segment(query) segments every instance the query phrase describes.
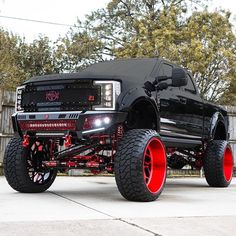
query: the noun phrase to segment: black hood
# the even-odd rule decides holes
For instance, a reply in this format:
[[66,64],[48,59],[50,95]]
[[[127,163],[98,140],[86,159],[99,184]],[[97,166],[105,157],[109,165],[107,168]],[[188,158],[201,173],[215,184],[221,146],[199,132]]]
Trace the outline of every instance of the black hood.
[[61,80],[76,79],[100,79],[109,80],[113,79],[118,80],[123,80],[127,82],[143,82],[145,78],[149,78],[154,69],[155,66],[159,60],[158,58],[146,58],[142,59],[122,59],[110,61],[103,62],[92,65],[81,71],[76,73],[51,74],[50,75],[38,76],[33,77],[23,83],[25,84],[38,82],[58,80],[63,79]]

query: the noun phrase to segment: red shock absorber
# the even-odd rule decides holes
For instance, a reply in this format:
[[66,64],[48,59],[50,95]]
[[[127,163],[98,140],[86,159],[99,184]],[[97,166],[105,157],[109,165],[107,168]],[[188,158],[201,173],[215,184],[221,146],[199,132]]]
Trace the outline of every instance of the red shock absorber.
[[124,133],[124,127],[122,125],[118,125],[117,130],[116,128],[116,132],[112,137],[112,143],[111,158],[111,165],[109,169],[110,172],[113,172],[113,168],[114,156],[116,152],[117,146],[117,142],[123,137]]
[[117,140],[121,139],[123,137],[124,133],[124,129],[122,125],[120,125],[117,127],[116,136]]

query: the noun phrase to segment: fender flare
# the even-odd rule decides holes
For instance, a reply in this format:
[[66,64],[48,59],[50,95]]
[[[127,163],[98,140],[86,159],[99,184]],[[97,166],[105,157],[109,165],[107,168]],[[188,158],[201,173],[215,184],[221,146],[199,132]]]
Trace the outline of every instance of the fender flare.
[[223,114],[219,112],[215,112],[212,117],[211,119],[209,133],[209,137],[210,139],[214,139],[215,132],[217,127],[220,121],[221,122],[224,124],[224,125],[226,133],[227,135],[227,130],[225,122],[225,119],[223,115],[221,115]]
[[156,100],[152,97],[148,96],[148,95],[143,88],[135,88],[131,89],[125,93],[123,95],[119,100],[119,111],[123,111],[128,112],[136,103],[144,101],[145,102],[150,103],[154,110],[157,118],[157,128],[159,131],[160,127],[160,114],[158,106]]

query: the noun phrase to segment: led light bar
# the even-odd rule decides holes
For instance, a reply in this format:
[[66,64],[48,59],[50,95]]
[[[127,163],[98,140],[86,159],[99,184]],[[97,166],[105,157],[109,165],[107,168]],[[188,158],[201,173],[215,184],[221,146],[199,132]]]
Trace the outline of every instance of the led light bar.
[[61,131],[72,130],[76,130],[76,120],[41,120],[39,121],[19,121],[19,125],[21,130],[26,131],[54,131],[56,130]]
[[103,127],[101,128],[94,129],[90,130],[84,131],[81,133],[86,134],[96,132],[105,130],[105,128]]

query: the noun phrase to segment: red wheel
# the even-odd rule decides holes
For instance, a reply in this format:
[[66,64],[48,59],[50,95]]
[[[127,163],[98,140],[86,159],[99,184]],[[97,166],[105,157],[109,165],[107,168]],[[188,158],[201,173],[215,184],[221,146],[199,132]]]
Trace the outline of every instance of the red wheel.
[[162,143],[159,138],[153,137],[148,143],[145,150],[144,155],[143,171],[144,177],[145,182],[147,187],[150,192],[155,193],[159,191],[162,187],[165,181],[166,169],[166,160],[165,149]]
[[233,175],[233,170],[234,164],[232,151],[230,147],[228,146],[227,146],[224,153],[223,165],[224,171],[224,175],[227,182],[231,181],[231,179]]
[[118,145],[117,152],[115,158],[115,176],[117,185],[119,190],[123,197],[129,200],[134,201],[152,201],[158,198],[162,191],[164,187],[166,176],[166,157],[165,148],[161,140],[159,135],[153,130],[148,130],[139,129],[128,131],[121,140]]
[[213,187],[228,187],[232,179],[233,173],[233,169],[234,163],[232,151],[230,146],[228,142],[224,140],[214,140],[210,142],[209,143],[206,152],[204,160],[204,166],[203,164],[206,179],[209,185]]

